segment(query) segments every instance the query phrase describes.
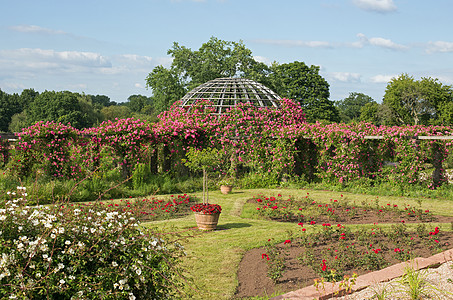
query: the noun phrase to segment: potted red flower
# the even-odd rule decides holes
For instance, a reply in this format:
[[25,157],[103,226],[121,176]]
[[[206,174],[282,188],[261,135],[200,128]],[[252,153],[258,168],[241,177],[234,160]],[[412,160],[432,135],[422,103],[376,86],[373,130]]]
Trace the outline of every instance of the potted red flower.
[[192,206],[191,209],[194,213],[198,228],[202,230],[215,230],[218,222],[221,211],[221,206],[217,204],[199,203]]
[[201,169],[203,172],[203,203],[199,203],[192,206],[191,209],[194,213],[198,228],[202,230],[214,230],[216,228],[221,211],[221,206],[217,204],[209,204],[207,178],[208,180],[207,170],[215,168],[219,162],[220,151],[211,148],[201,149],[196,149],[191,147],[186,154],[187,160],[184,160],[185,165],[194,171],[198,171]]

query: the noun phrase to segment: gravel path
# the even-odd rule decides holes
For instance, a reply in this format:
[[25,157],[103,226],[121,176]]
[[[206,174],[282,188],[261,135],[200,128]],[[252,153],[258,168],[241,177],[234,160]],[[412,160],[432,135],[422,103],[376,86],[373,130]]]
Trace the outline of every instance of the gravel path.
[[[420,299],[453,299],[453,262],[449,261],[441,265],[437,268],[424,269],[417,272],[415,277],[417,277],[424,282],[420,290],[424,292]],[[334,298],[332,299],[351,300],[378,299],[398,300],[403,299],[413,299],[410,295],[408,287],[401,284],[401,277],[388,282],[374,284],[365,289],[346,296]],[[377,297],[378,295],[383,297]]]

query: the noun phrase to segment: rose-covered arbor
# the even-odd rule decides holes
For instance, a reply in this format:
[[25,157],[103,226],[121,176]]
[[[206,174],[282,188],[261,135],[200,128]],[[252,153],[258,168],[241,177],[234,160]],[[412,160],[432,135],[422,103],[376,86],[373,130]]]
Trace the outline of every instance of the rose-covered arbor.
[[[212,93],[213,99],[195,99],[191,102],[178,101],[167,111],[160,114],[158,123],[150,123],[132,118],[105,122],[96,127],[80,131],[68,125],[41,122],[23,131],[13,150],[3,141],[0,145],[0,152],[7,171],[23,177],[31,174],[33,170],[39,170],[49,177],[79,180],[91,172],[101,172],[111,166],[118,169],[124,179],[131,177],[138,165],[146,166],[149,174],[158,176],[163,175],[176,178],[190,173],[182,162],[189,147],[200,148],[216,148],[222,151],[220,173],[241,177],[252,174],[262,178],[271,176],[276,182],[289,177],[301,177],[308,182],[315,179],[338,183],[391,181],[400,184],[418,184],[427,174],[426,186],[437,187],[446,181],[444,161],[451,148],[452,126],[446,126],[375,126],[369,123],[356,123],[310,124],[305,122],[305,116],[300,105],[292,100],[276,98],[268,101],[247,102],[245,96],[233,106],[229,104],[220,108],[218,101],[225,104],[226,92],[235,90],[231,87],[224,86],[224,94]],[[248,88],[253,95],[261,95],[256,88]],[[260,106],[255,103],[270,104]]]

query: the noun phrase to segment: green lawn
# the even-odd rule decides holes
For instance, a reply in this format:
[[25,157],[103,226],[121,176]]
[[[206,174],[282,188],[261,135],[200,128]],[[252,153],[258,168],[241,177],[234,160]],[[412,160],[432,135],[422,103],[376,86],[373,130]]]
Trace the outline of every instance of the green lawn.
[[[309,193],[311,198],[318,202],[328,202],[332,199],[340,199],[342,193],[344,199],[359,204],[363,201],[373,201],[377,198],[382,205],[389,203],[401,206],[408,204],[416,207],[421,199],[399,197],[375,196],[315,190],[275,189],[269,190],[261,189],[253,190],[233,190],[233,194],[223,195],[218,191],[210,192],[210,203],[220,204],[222,208],[217,231],[208,232],[200,232],[193,230],[185,232],[196,233],[195,237],[189,238],[184,244],[187,254],[183,262],[184,269],[193,281],[193,287],[196,291],[193,298],[200,299],[232,299],[238,284],[236,275],[238,266],[245,252],[250,249],[263,246],[271,238],[276,242],[285,240],[288,236],[288,231],[299,229],[296,223],[284,223],[246,218],[240,216],[251,216],[254,212],[242,210],[247,200],[260,193],[270,196],[280,193],[285,197],[291,195],[297,197],[304,197]],[[148,226],[153,226],[174,231],[181,231],[196,227],[194,215],[190,215],[185,218],[147,223]],[[451,201],[445,200],[422,199],[422,208],[428,209],[436,215],[443,215],[452,216]],[[451,224],[439,224],[442,230],[451,230]]]

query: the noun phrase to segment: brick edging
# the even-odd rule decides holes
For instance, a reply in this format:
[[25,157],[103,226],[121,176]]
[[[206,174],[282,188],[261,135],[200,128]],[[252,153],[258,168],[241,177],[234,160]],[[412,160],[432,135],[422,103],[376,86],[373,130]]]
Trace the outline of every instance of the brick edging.
[[[352,293],[364,289],[373,284],[381,282],[386,282],[403,275],[408,264],[411,264],[415,270],[419,270],[423,269],[452,260],[453,260],[453,249],[450,249],[427,258],[418,257],[409,261],[396,264],[380,270],[362,275],[357,277],[355,285],[352,288]],[[339,288],[339,283],[334,284],[326,281],[323,291],[317,291],[314,285],[310,286],[278,296],[271,298],[271,300],[276,300],[297,299],[304,300],[304,299],[311,300],[316,299],[320,300],[332,298],[335,294],[340,295],[346,290]]]

